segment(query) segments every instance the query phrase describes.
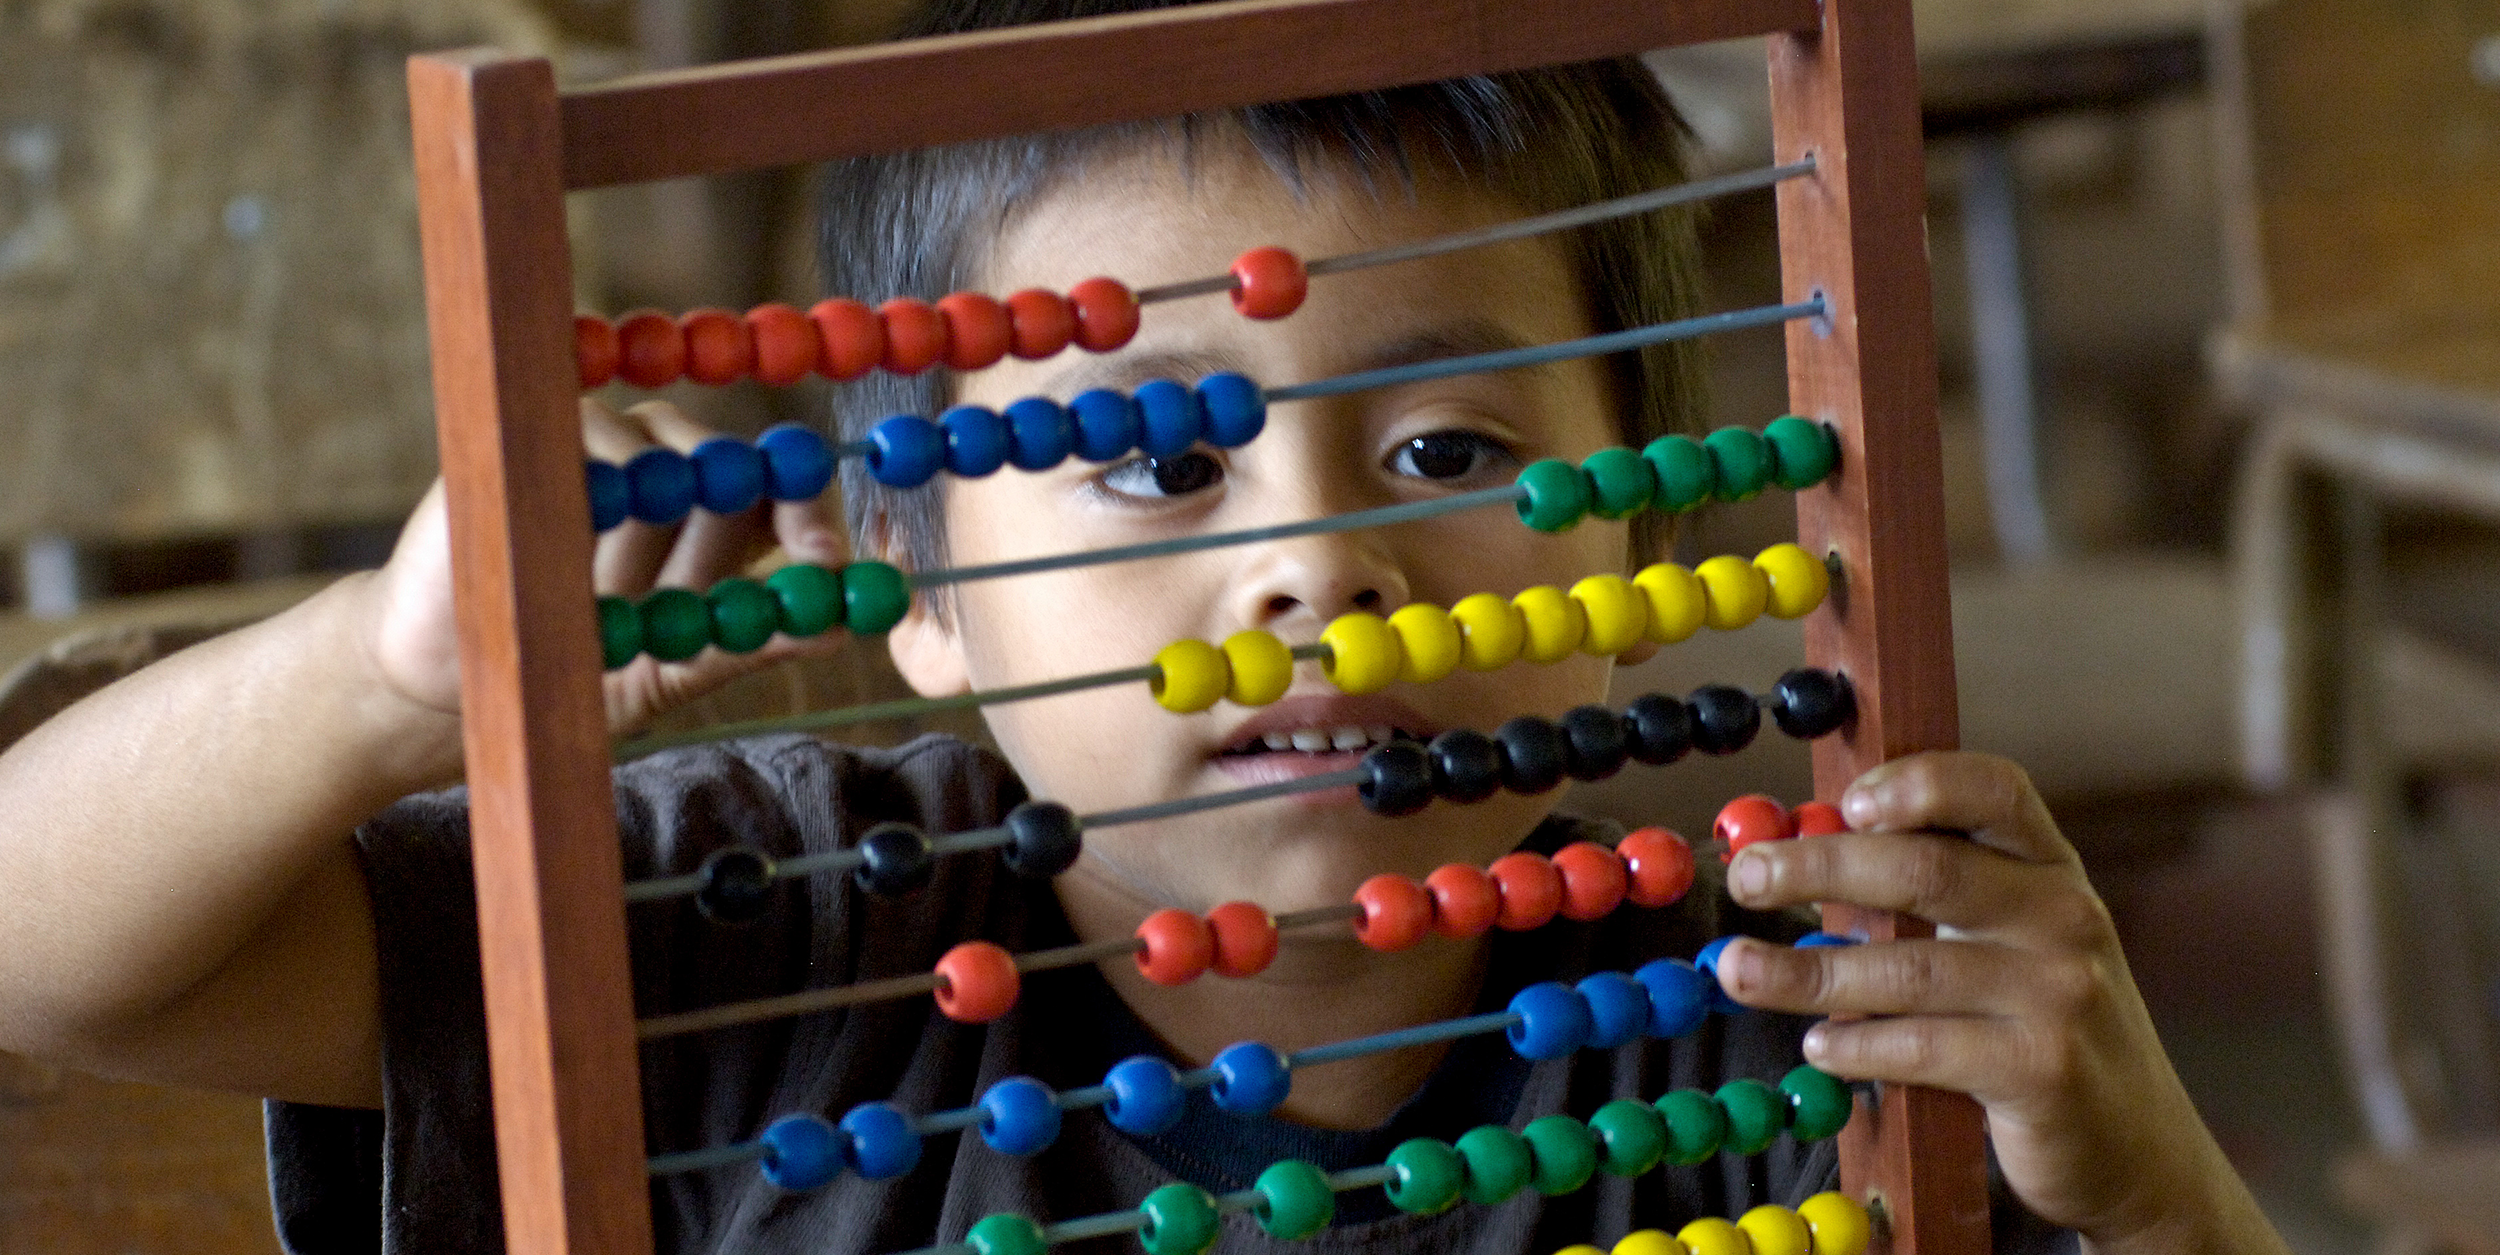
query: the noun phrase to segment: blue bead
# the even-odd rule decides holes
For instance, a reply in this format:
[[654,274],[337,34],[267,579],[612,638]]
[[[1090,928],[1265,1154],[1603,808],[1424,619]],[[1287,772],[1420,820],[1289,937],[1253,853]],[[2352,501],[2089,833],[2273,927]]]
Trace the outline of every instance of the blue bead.
[[1153,1056],[1139,1055],[1122,1060],[1107,1072],[1103,1083],[1112,1093],[1104,1108],[1105,1117],[1117,1128],[1133,1134],[1150,1135],[1166,1131],[1178,1122],[1184,1112],[1185,1094],[1180,1085],[1178,1073],[1169,1062]]
[[1858,939],[1833,934],[1821,931],[1814,931],[1800,938],[1793,944],[1796,949],[1853,946],[1859,944]]
[[840,1130],[850,1138],[846,1157],[851,1167],[864,1179],[885,1180],[901,1176],[917,1165],[921,1154],[921,1138],[907,1115],[888,1102],[867,1102],[851,1109],[840,1122]]
[[1612,1049],[1639,1040],[1644,1034],[1652,1017],[1649,997],[1643,986],[1629,975],[1621,972],[1600,972],[1583,979],[1574,988],[1591,1008],[1592,1026],[1588,1046],[1598,1049]]
[[868,467],[873,477],[889,487],[914,488],[923,485],[945,465],[946,441],[938,425],[916,415],[896,415],[879,422],[869,433]]
[[1143,422],[1138,406],[1131,398],[1114,391],[1098,389],[1085,392],[1074,398],[1069,407],[1074,430],[1073,453],[1089,461],[1107,462],[1123,457],[1136,448],[1143,434]]
[[1682,1037],[1699,1029],[1706,1020],[1710,1009],[1711,981],[1691,964],[1680,960],[1662,959],[1643,965],[1633,974],[1648,996],[1651,1012],[1647,1034],[1655,1038]]
[[984,407],[966,405],[950,409],[939,419],[945,436],[948,469],[957,476],[975,478],[992,474],[1005,463],[1010,446],[1007,424],[998,414]]
[[1239,1042],[1216,1054],[1210,1065],[1217,1075],[1210,1096],[1222,1109],[1244,1115],[1266,1115],[1282,1103],[1290,1091],[1291,1077],[1281,1056],[1266,1044],[1255,1042]]
[[652,448],[636,455],[623,468],[630,490],[629,514],[634,518],[655,525],[671,525],[683,520],[696,500],[696,480],[692,466],[683,456],[670,449]]
[[1134,393],[1141,419],[1140,451],[1154,457],[1169,457],[1185,451],[1197,443],[1205,433],[1205,415],[1197,394],[1172,380],[1153,380],[1139,387]]
[[1033,1077],[1009,1077],[990,1086],[980,1098],[981,1119],[979,1129],[983,1141],[999,1153],[1021,1156],[1032,1155],[1049,1146],[1059,1134],[1062,1117],[1051,1088]]
[[1250,443],[1263,431],[1267,410],[1265,397],[1258,385],[1242,375],[1226,372],[1205,377],[1197,385],[1197,395],[1205,413],[1206,437],[1210,443],[1223,448],[1232,448]]
[[764,1178],[779,1189],[795,1192],[813,1191],[832,1182],[844,1167],[844,1139],[832,1124],[812,1114],[794,1114],[772,1121],[759,1139],[766,1151],[760,1166]]
[[1730,1014],[1746,1009],[1727,995],[1717,979],[1715,969],[1719,957],[1735,938],[1731,935],[1718,938],[1706,944],[1696,955],[1694,965],[1708,980],[1709,1004],[1711,1010]]
[[1536,1061],[1563,1057],[1587,1046],[1595,1029],[1590,1003],[1575,991],[1557,982],[1543,982],[1521,989],[1509,1003],[1508,1010],[1522,1018],[1506,1030],[1510,1042],[1519,1055]]
[[1031,471],[1047,470],[1064,462],[1072,450],[1073,430],[1068,411],[1056,402],[1044,397],[1028,397],[1009,405],[1005,416],[1011,431],[1010,461],[1020,469]]
[[766,494],[776,501],[805,501],[815,499],[829,487],[834,471],[834,454],[824,438],[814,430],[797,424],[781,424],[765,431],[756,442],[766,464]]
[[589,459],[586,466],[587,486],[594,531],[605,532],[619,525],[628,517],[632,500],[631,486],[623,470],[613,464],[597,459]]
[[736,439],[721,437],[700,442],[688,457],[696,478],[698,503],[707,511],[724,515],[739,514],[752,507],[764,495],[766,471],[763,455],[754,447]]

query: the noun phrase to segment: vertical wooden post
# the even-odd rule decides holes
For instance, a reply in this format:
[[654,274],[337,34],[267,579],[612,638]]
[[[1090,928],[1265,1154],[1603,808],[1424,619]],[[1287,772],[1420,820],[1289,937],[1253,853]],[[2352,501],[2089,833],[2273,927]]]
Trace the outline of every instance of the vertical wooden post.
[[448,490],[462,669],[465,739],[506,1247],[516,1255],[649,1255],[651,1235],[630,985],[590,564],[592,544],[570,338],[571,286],[563,197],[557,96],[549,63],[489,51],[415,57],[409,67],[440,446]]
[[[1829,487],[1799,494],[1800,542],[1840,561],[1835,598],[1806,623],[1809,661],[1846,672],[1858,690],[1856,726],[1815,746],[1817,795],[1832,800],[1860,773],[1890,758],[1959,744],[1945,543],[1934,337],[1925,230],[1925,171],[1909,0],[1825,0],[1821,32],[1769,38],[1775,146],[1778,161],[1816,160],[1817,175],[1781,185],[1778,202],[1785,299],[1824,298],[1828,317],[1788,329],[1791,404],[1796,413],[1833,424],[1842,436],[1842,475]],[[1844,1187],[1880,1207],[1892,1255],[1983,1255],[1989,1248],[1982,1113],[1963,1095],[1887,1086],[1876,1104],[1864,1104],[1842,1139]],[[1825,927],[1880,939],[1933,934],[1925,921],[1830,907]]]

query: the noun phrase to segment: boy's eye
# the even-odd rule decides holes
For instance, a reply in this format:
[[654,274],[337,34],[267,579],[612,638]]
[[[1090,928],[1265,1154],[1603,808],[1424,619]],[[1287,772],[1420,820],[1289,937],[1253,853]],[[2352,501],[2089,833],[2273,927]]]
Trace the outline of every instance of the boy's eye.
[[1114,491],[1137,497],[1175,497],[1203,490],[1219,482],[1223,476],[1222,467],[1214,458],[1202,452],[1188,451],[1174,456],[1139,458],[1115,465],[1104,472],[1103,484]]
[[1434,480],[1458,479],[1487,473],[1514,459],[1507,447],[1490,437],[1476,432],[1453,430],[1427,434],[1407,441],[1392,453],[1389,460],[1391,470],[1399,474]]

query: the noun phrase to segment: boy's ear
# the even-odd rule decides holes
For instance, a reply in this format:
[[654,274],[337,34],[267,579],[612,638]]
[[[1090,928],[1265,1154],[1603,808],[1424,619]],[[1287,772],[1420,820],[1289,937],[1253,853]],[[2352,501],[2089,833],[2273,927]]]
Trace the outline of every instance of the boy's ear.
[[887,633],[887,648],[898,671],[915,692],[924,697],[955,696],[970,690],[960,637],[944,616],[933,610],[930,603],[938,590],[927,590],[914,600],[911,610]]

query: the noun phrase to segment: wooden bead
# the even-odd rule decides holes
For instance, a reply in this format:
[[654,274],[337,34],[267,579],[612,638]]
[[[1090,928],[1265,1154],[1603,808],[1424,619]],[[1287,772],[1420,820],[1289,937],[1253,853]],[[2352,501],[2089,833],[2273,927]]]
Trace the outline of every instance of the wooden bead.
[[1164,986],[1177,986],[1189,983],[1205,973],[1214,960],[1214,942],[1212,930],[1204,919],[1174,908],[1166,908],[1150,914],[1137,928],[1135,936],[1145,943],[1135,957],[1139,971],[1151,981]]
[[1521,614],[1525,629],[1521,658],[1539,664],[1551,664],[1572,656],[1586,639],[1588,628],[1587,615],[1580,605],[1561,590],[1550,586],[1539,585],[1526,589],[1512,598],[1512,604]]
[[1490,593],[1477,593],[1463,599],[1451,608],[1450,614],[1461,632],[1461,664],[1470,670],[1487,671],[1500,669],[1517,660],[1526,642],[1526,623],[1520,612],[1510,601]]
[[1209,709],[1224,697],[1230,684],[1230,670],[1224,653],[1206,642],[1187,637],[1164,647],[1154,658],[1157,672],[1149,687],[1159,706],[1176,713],[1195,713]]
[[1325,679],[1345,693],[1359,695],[1381,691],[1397,680],[1404,661],[1399,639],[1381,617],[1358,611],[1341,615],[1323,629],[1319,642],[1329,648],[1321,663]]
[[753,373],[760,382],[770,386],[789,386],[815,371],[821,350],[817,328],[805,315],[790,305],[777,302],[760,305],[750,310],[744,319],[754,347]]
[[878,307],[883,343],[882,365],[892,373],[909,376],[918,374],[948,357],[949,331],[946,318],[928,303],[908,298],[895,298]]
[[1797,1211],[1809,1228],[1813,1255],[1863,1255],[1870,1241],[1871,1228],[1865,1208],[1849,1196],[1836,1192],[1824,1192],[1812,1196],[1799,1205]]
[[1690,846],[1680,835],[1661,827],[1647,827],[1627,834],[1615,849],[1628,869],[1627,897],[1638,906],[1653,908],[1668,906],[1681,899],[1692,884],[1696,869]]
[[1564,882],[1551,860],[1532,852],[1518,851],[1495,860],[1486,871],[1495,883],[1500,903],[1495,923],[1505,931],[1522,931],[1542,927],[1553,919],[1563,904]]
[[1603,845],[1585,841],[1566,846],[1550,859],[1562,881],[1560,913],[1568,919],[1585,922],[1603,918],[1619,906],[1628,891],[1629,874],[1623,859]]
[[1751,1243],[1751,1255],[1810,1255],[1811,1246],[1808,1228],[1798,1214],[1775,1204],[1766,1204],[1750,1209],[1735,1222]]
[[1765,610],[1774,618],[1789,620],[1801,618],[1820,605],[1828,592],[1830,580],[1824,563],[1794,543],[1781,543],[1770,547],[1756,557],[1754,564],[1762,573],[1768,586]]
[[934,305],[947,326],[948,346],[943,360],[951,368],[962,372],[990,367],[1005,357],[1012,343],[1012,326],[1005,305],[984,293],[959,292],[940,298]]
[[1716,630],[1736,630],[1754,623],[1767,607],[1769,588],[1767,577],[1753,564],[1733,555],[1722,555],[1703,561],[1694,571],[1705,589],[1705,624]]
[[[858,379],[888,360],[886,320],[861,302],[846,298],[832,298],[817,303],[807,312],[818,338],[818,372],[835,382]],[[930,353],[929,362],[937,355]]]
[[1676,1238],[1662,1230],[1646,1229],[1633,1232],[1611,1247],[1610,1255],[1689,1255],[1687,1248]]
[[756,351],[749,328],[740,316],[726,309],[706,308],[691,311],[681,317],[680,326],[686,342],[685,375],[694,382],[709,386],[721,386],[746,377],[753,369]]
[[1386,953],[1400,952],[1420,942],[1433,925],[1433,903],[1424,886],[1406,877],[1383,872],[1368,879],[1355,891],[1354,900],[1360,911],[1354,925],[1356,937],[1368,947]]
[[1793,813],[1797,835],[1801,837],[1824,836],[1848,831],[1847,822],[1837,807],[1820,801],[1809,801],[1796,807]]
[[956,945],[944,954],[934,968],[940,982],[934,996],[939,1010],[949,1018],[964,1023],[989,1023],[1004,1015],[1017,1002],[1021,979],[1012,957],[1002,947],[987,941],[970,941]]
[[586,391],[603,386],[615,378],[620,364],[621,348],[617,329],[604,318],[583,314],[575,318],[575,346],[579,386]]
[[1238,979],[1254,976],[1265,970],[1273,961],[1279,951],[1280,939],[1275,921],[1264,908],[1252,903],[1236,901],[1222,904],[1208,912],[1206,919],[1213,945],[1212,970],[1224,977]]
[[1027,289],[1011,294],[1005,302],[1010,328],[1010,351],[1021,360],[1042,360],[1058,354],[1072,342],[1077,330],[1077,311],[1067,298],[1044,289]]
[[1497,885],[1484,870],[1465,864],[1448,864],[1436,869],[1425,878],[1424,886],[1432,901],[1434,931],[1449,937],[1464,939],[1480,936],[1493,927],[1499,915],[1501,900]]
[[1749,846],[1763,842],[1789,839],[1797,835],[1793,820],[1786,808],[1769,796],[1754,794],[1737,798],[1724,806],[1714,822],[1713,837],[1725,845],[1721,861],[1731,861],[1736,853]]
[[1232,297],[1237,312],[1252,319],[1279,319],[1296,311],[1307,296],[1308,274],[1300,258],[1280,247],[1262,247],[1245,252],[1232,264],[1231,273],[1235,284]]
[[1238,705],[1256,707],[1271,704],[1282,697],[1291,685],[1296,662],[1289,647],[1271,633],[1251,628],[1228,637],[1221,648],[1230,676],[1225,696]]
[[1107,353],[1125,346],[1135,336],[1140,324],[1140,308],[1134,295],[1126,285],[1105,276],[1082,280],[1067,294],[1076,319],[1075,341],[1081,347],[1092,353]]
[[1631,582],[1644,596],[1648,616],[1646,628],[1647,639],[1658,644],[1674,644],[1690,638],[1703,625],[1708,606],[1705,589],[1694,572],[1676,564],[1662,563],[1650,566],[1637,573]]
[[1719,1217],[1704,1217],[1687,1224],[1677,1234],[1678,1239],[1692,1255],[1751,1255],[1749,1238],[1734,1223]]
[[637,387],[655,389],[674,382],[683,375],[686,359],[685,339],[676,321],[664,313],[646,310],[627,315],[617,326],[621,349],[616,375]]
[[1428,603],[1413,603],[1398,609],[1387,617],[1387,624],[1397,638],[1401,649],[1400,680],[1407,683],[1434,683],[1446,678],[1461,665],[1463,646],[1460,629],[1448,611]]
[[1592,655],[1607,657],[1618,655],[1640,643],[1647,634],[1649,617],[1645,596],[1631,582],[1611,573],[1586,577],[1574,584],[1567,595],[1582,611],[1586,626],[1579,650]]

